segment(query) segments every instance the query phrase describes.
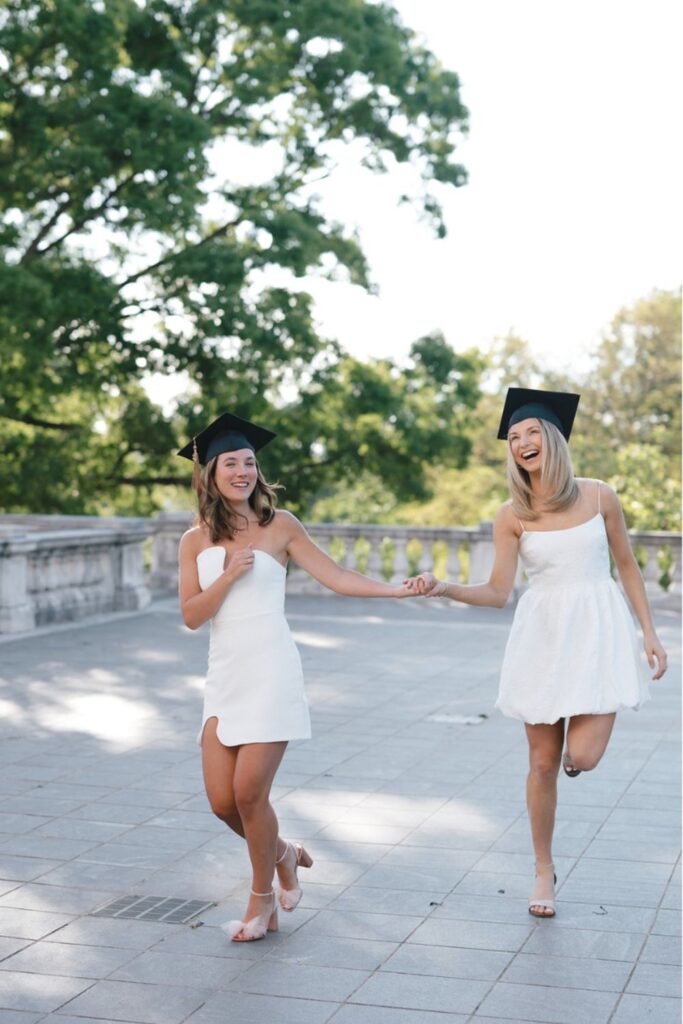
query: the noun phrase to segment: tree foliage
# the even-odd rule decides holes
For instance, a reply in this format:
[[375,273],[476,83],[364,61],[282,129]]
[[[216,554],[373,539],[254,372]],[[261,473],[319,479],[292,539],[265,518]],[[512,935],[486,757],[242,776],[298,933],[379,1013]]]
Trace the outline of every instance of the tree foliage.
[[582,383],[582,422],[591,426],[582,430],[579,453],[583,465],[595,475],[608,475],[615,470],[619,455],[626,446],[651,446],[664,456],[671,474],[680,475],[681,409],[681,292],[655,290],[646,297],[617,313],[598,346],[590,373]]
[[[318,433],[302,427],[305,412],[315,412],[340,354],[313,326],[310,298],[296,287],[295,279],[316,271],[368,286],[368,267],[356,239],[320,209],[314,182],[329,173],[340,150],[354,142],[369,169],[379,172],[397,162],[414,169],[416,202],[441,235],[444,229],[432,182],[460,186],[467,178],[453,147],[468,123],[456,74],[443,69],[387,4],[353,0],[235,0],[105,0],[7,0],[0,14],[0,249],[0,411],[10,449],[30,454],[34,482],[12,483],[15,462],[3,475],[10,508],[90,510],[105,492],[112,501],[134,487],[136,498],[120,500],[143,511],[155,500],[151,488],[183,479],[168,452],[225,407],[255,418],[275,405],[283,432],[296,440],[302,481],[320,446],[344,465],[338,431],[317,415]],[[138,382],[152,372],[187,372],[192,386],[172,423],[150,404]],[[344,362],[332,401],[341,409],[342,394],[359,386],[381,396],[388,371],[361,371]],[[354,444],[386,445],[387,426],[366,418],[367,434],[353,422]],[[350,426],[355,412],[344,408],[343,418]]]
[[631,529],[680,531],[681,485],[680,392],[681,370],[681,292],[656,290],[644,298],[618,311],[597,345],[587,372],[576,374],[548,370],[523,338],[513,333],[495,340],[487,351],[480,378],[481,396],[468,416],[471,450],[467,467],[457,468],[448,460],[431,460],[427,485],[432,497],[392,505],[375,481],[338,488],[312,509],[317,518],[332,519],[368,515],[368,521],[442,525],[473,525],[492,516],[508,495],[505,477],[506,445],[496,439],[505,391],[509,385],[578,392],[582,396],[569,447],[577,475],[606,480],[618,493]]

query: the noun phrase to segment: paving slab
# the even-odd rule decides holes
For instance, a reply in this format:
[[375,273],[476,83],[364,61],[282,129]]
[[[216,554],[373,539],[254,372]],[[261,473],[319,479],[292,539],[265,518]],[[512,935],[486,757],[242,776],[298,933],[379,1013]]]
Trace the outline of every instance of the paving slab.
[[592,1024],[607,1024],[619,998],[615,993],[525,984],[511,984],[502,982],[495,985],[479,1007],[482,1015],[503,1015],[511,1020],[520,1021],[537,1021],[546,1024],[574,1024],[578,1020],[588,1021]]
[[96,983],[68,1003],[67,1010],[76,1016],[110,1017],[115,1020],[143,1024],[181,1024],[191,1013],[205,1002],[208,993],[197,988],[151,984],[134,984],[125,982],[104,980]]
[[92,982],[85,979],[6,970],[0,973],[0,1012],[11,1009],[45,1013],[60,1007],[91,986]]
[[681,1018],[680,998],[626,994],[622,998],[609,1024],[680,1024]]
[[[527,751],[522,728],[493,711],[498,671],[513,611],[462,608],[434,602],[369,601],[288,597],[288,614],[304,663],[314,729],[313,740],[290,744],[272,794],[284,835],[306,841],[315,867],[300,874],[305,893],[297,913],[281,916],[279,932],[256,944],[230,944],[218,925],[242,912],[250,872],[245,848],[211,813],[204,796],[196,735],[208,634],[183,627],[174,600],[159,601],[142,613],[4,642],[1,689],[8,716],[0,726],[0,1019],[3,1024],[121,1024],[263,1024],[501,1024],[505,1022],[620,1024],[680,1022],[679,702],[680,628],[675,616],[658,615],[658,628],[671,653],[671,669],[640,713],[620,715],[606,756],[596,772],[560,781],[555,853],[559,879],[557,919],[537,922],[526,913],[533,865],[524,798]],[[93,910],[126,893],[204,899],[216,905],[185,926],[93,916]],[[478,726],[454,725],[437,719],[450,714],[487,715]],[[429,651],[429,673],[415,671],[415,651]],[[92,714],[94,694],[117,714]]]

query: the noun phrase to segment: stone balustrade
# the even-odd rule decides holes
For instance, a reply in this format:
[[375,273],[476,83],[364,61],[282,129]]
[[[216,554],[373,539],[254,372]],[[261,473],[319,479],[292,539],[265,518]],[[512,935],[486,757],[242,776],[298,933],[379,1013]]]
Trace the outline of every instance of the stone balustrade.
[[149,603],[151,596],[145,573],[144,544],[153,535],[153,521],[143,520],[101,519],[95,517],[40,517],[0,516],[0,634],[22,632],[49,624],[72,621],[107,612],[140,609]]
[[[0,633],[16,633],[50,623],[71,621],[107,611],[140,609],[150,602],[151,593],[172,593],[177,587],[177,551],[180,537],[193,518],[187,513],[162,513],[151,519],[73,516],[0,516]],[[434,566],[440,574],[467,584],[487,580],[493,561],[492,523],[485,522],[476,527],[443,528],[352,524],[313,524],[307,527],[314,541],[341,564],[396,583],[411,574]],[[681,534],[636,531],[630,535],[643,572],[649,598],[654,606],[681,609]],[[327,590],[296,566],[289,564],[287,593],[328,594]],[[511,599],[515,601],[526,585],[520,565]]]

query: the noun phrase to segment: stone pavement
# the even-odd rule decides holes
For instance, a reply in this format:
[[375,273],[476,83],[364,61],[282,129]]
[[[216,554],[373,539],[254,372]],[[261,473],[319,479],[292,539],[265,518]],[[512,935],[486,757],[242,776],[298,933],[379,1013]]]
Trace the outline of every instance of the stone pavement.
[[[522,727],[492,711],[498,669],[512,613],[421,601],[399,602],[289,597],[288,615],[303,656],[314,719],[314,740],[290,745],[274,794],[284,836],[305,840],[316,864],[303,874],[304,900],[294,915],[280,914],[281,931],[259,943],[231,944],[217,926],[244,909],[249,867],[244,849],[209,812],[202,787],[196,735],[208,636],[184,629],[173,601],[158,602],[149,611],[0,643],[2,726],[0,752],[0,1020],[2,1024],[136,1022],[140,1024],[324,1024],[497,1024],[526,1021],[554,1024],[676,1024],[680,1021],[679,710],[679,620],[662,614],[657,623],[673,657],[670,670],[646,708],[620,715],[607,756],[594,774],[561,780],[555,856],[559,879],[558,917],[536,922],[525,910],[533,872],[524,801],[526,750]],[[91,917],[105,902],[123,893],[207,899],[218,904],[189,925]],[[452,715],[472,716],[480,725],[437,720]]]

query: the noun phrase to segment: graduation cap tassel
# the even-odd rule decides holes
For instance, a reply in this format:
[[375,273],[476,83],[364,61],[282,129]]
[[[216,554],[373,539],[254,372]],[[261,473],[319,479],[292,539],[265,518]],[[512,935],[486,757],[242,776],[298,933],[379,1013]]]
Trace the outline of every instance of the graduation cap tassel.
[[201,471],[196,440],[197,439],[193,438],[193,469],[192,482],[194,490],[199,494],[201,479]]

